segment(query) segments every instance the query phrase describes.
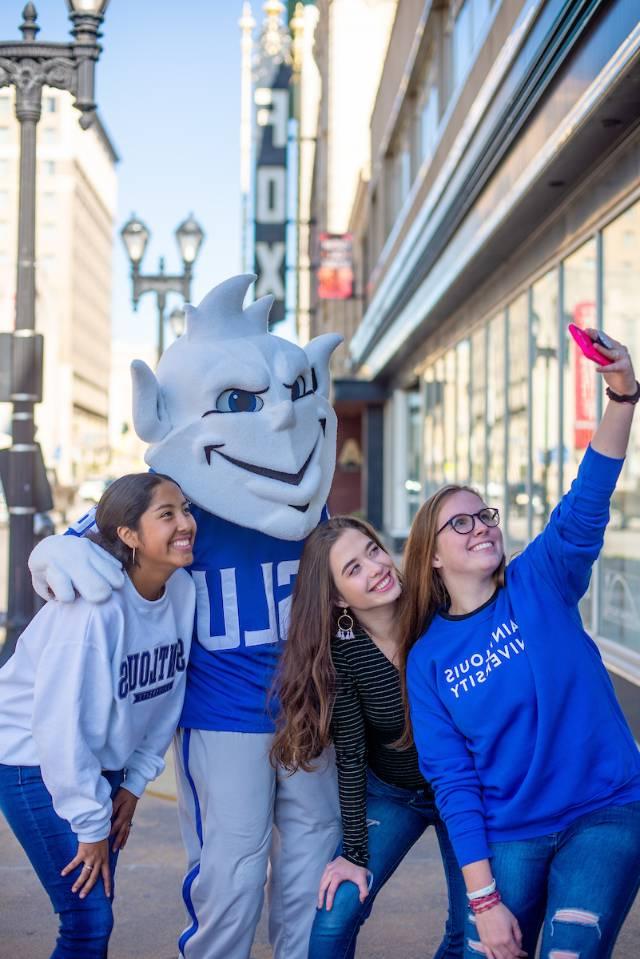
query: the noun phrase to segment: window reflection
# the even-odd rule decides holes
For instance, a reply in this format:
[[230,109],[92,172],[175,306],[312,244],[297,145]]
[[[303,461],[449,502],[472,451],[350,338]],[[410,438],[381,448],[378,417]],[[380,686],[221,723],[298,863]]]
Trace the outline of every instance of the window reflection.
[[470,422],[470,341],[466,339],[459,343],[456,350],[457,356],[457,396],[456,419],[456,443],[457,481],[467,485],[470,481],[470,466],[469,462],[470,454],[469,444]]
[[536,535],[544,526],[551,510],[557,501],[559,488],[558,431],[559,397],[558,392],[558,282],[557,269],[553,269],[537,281],[532,288],[531,313],[531,328],[532,396],[535,400],[531,405],[532,441],[532,474],[531,507],[532,534]]
[[455,350],[451,349],[444,358],[444,390],[443,401],[444,451],[443,474],[445,483],[452,483],[456,481],[456,357]]
[[[600,635],[640,652],[640,437],[637,423],[632,431],[627,457],[612,503],[610,525],[605,538],[603,557],[600,564]],[[640,328],[638,324],[638,304],[640,300],[640,274],[637,269],[640,252],[640,202],[636,204],[603,230],[603,270],[604,284],[603,327],[612,336],[627,345],[636,362],[636,372],[640,362]]]
[[471,342],[471,435],[470,439],[471,455],[471,482],[481,495],[485,496],[486,420],[486,328],[482,328],[472,335]]
[[422,489],[420,475],[421,448],[420,439],[422,413],[419,393],[416,389],[406,393],[407,411],[407,478],[405,482],[405,487],[407,494],[408,516],[408,522],[411,522],[421,504],[421,493]]
[[437,381],[436,370],[435,366],[430,366],[425,373],[425,405],[424,438],[423,448],[424,454],[425,495],[429,496],[442,484],[441,477],[441,466],[443,458],[441,421],[442,383]]
[[[563,308],[563,379],[563,406],[563,490],[568,489],[577,472],[578,466],[591,439],[596,424],[596,373],[592,362],[583,355],[567,331],[568,324],[573,323],[581,328],[597,326],[596,307],[596,242],[593,238],[564,261],[563,268],[564,293]],[[583,622],[589,627],[592,623],[592,584],[580,605]]]
[[487,476],[488,480],[486,493],[487,501],[500,506],[504,499],[505,419],[505,316],[502,312],[490,322],[488,332],[487,369],[488,380],[487,401],[487,441],[488,463]]
[[528,447],[528,299],[525,292],[508,307],[508,439],[507,472],[508,496],[505,504],[507,512],[507,547],[510,553],[522,550],[527,540],[528,493],[527,488]]

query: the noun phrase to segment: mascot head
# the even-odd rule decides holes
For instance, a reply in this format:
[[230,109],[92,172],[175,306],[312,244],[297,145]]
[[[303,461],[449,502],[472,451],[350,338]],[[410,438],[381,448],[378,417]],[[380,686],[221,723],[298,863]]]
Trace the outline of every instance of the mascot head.
[[255,276],[241,275],[227,280],[209,292],[197,308],[186,306],[186,333],[169,347],[159,362],[156,376],[143,361],[133,361],[133,417],[137,435],[150,445],[144,458],[152,469],[173,476],[193,503],[228,521],[284,539],[301,540],[317,525],[331,485],[335,463],[336,417],[328,401],[330,356],[342,338],[331,333],[315,338],[303,349],[268,332],[268,316],[273,298],[265,296],[243,310],[244,295]]

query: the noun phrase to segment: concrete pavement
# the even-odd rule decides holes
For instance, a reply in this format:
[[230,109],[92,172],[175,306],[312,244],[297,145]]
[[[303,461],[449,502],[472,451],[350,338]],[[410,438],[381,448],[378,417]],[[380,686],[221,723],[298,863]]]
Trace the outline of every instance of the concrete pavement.
[[[177,959],[176,937],[186,924],[181,899],[183,859],[176,814],[172,768],[168,769],[140,803],[132,836],[120,859],[116,887],[116,925],[111,942],[110,959]],[[358,959],[428,959],[437,949],[446,911],[446,896],[437,845],[431,829],[412,851],[378,899],[373,914],[359,937]],[[47,959],[54,945],[56,923],[47,898],[14,838],[0,814],[0,959]],[[640,897],[626,922],[613,959],[636,959],[640,953]],[[264,914],[252,950],[252,959],[271,959]]]

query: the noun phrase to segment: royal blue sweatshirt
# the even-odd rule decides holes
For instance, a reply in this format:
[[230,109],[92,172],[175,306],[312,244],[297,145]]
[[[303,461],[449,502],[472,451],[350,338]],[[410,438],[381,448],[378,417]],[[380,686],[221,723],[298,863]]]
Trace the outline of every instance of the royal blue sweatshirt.
[[552,514],[546,528],[506,569],[506,583],[485,606],[466,616],[454,617],[441,610],[411,651],[406,671],[413,729],[423,775],[434,787],[437,802],[461,866],[490,857],[489,842],[526,839],[559,831],[584,814],[603,807],[640,800],[640,754],[620,708],[597,647],[582,626],[577,604],[588,588],[592,565],[602,548],[610,501],[623,462],[587,449],[575,481]]

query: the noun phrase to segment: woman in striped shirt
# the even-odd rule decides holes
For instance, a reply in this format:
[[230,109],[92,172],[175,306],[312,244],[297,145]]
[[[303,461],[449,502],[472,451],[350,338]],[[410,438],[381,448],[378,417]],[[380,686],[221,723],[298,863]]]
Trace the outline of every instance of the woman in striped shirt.
[[326,866],[319,888],[317,913],[311,936],[309,959],[354,959],[358,931],[370,914],[376,895],[429,825],[435,826],[449,892],[449,916],[436,959],[462,957],[466,904],[464,884],[445,828],[436,811],[432,791],[420,773],[415,746],[401,752],[394,745],[404,733],[404,709],[397,663],[399,644],[397,632],[398,608],[402,588],[399,574],[372,527],[356,518],[337,516],[317,528],[306,541],[294,590],[288,636],[278,687],[281,711],[272,751],[272,760],[292,770],[309,769],[330,742],[335,746],[344,839],[333,860]]

